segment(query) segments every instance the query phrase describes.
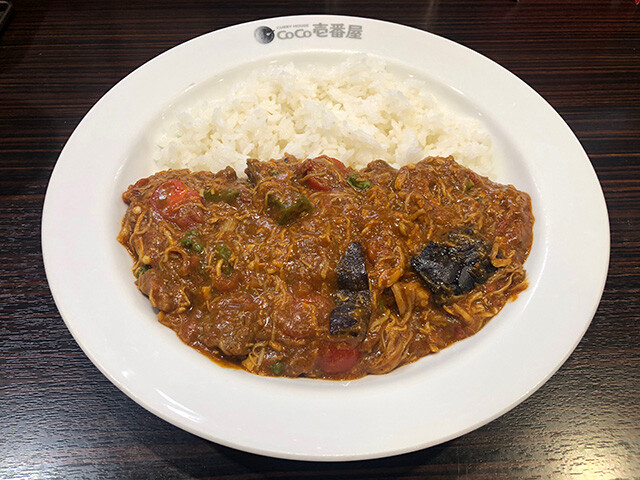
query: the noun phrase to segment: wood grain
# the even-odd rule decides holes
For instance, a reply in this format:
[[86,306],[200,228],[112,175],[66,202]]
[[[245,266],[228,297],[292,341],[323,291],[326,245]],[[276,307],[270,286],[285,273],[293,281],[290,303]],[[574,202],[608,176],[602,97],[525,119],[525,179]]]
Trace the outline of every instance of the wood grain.
[[[383,2],[378,0],[275,1],[90,1],[16,0],[14,16],[0,38],[0,478],[212,478],[236,480],[267,478],[464,478],[468,479],[519,478],[640,478],[640,140],[640,9],[631,1],[472,0]],[[432,32],[470,47],[501,64],[535,88],[564,118],[581,141],[599,177],[607,201],[611,225],[611,263],[603,298],[589,330],[567,362],[543,387],[521,405],[482,428],[439,446],[392,458],[359,462],[318,464],[266,458],[229,449],[188,434],[149,414],[114,387],[91,363],[70,336],[51,298],[43,266],[40,243],[40,219],[47,182],[63,145],[88,109],[114,84],[137,67],[172,46],[209,31],[259,18],[306,13],[330,13],[379,18]]]

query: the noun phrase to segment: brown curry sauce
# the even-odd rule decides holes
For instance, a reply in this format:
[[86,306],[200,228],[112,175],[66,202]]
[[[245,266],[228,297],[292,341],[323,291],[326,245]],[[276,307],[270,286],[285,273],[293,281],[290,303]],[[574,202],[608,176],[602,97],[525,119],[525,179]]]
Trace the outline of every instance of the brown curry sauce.
[[247,178],[241,178],[229,167],[217,173],[177,170],[161,172],[137,182],[122,195],[128,207],[118,239],[132,254],[137,285],[159,311],[158,318],[187,344],[215,358],[261,375],[346,379],[385,373],[476,333],[512,299],[527,287],[524,263],[531,248],[534,219],[529,196],[511,186],[497,184],[446,158],[430,158],[397,170],[378,160],[358,172],[327,156],[301,161],[289,156],[279,160],[248,160]]

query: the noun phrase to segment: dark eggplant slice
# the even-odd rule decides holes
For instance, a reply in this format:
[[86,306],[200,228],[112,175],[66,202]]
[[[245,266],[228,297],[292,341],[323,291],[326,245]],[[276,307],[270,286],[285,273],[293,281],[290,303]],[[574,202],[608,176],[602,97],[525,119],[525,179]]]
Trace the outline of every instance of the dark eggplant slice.
[[364,251],[362,245],[357,242],[353,242],[347,248],[339,262],[336,271],[338,288],[341,289],[354,291],[369,290],[369,281],[364,258]]
[[491,246],[475,236],[473,232],[466,230],[462,232],[450,232],[442,241],[429,243],[420,254],[411,259],[410,263],[412,267],[425,282],[432,292],[436,302],[442,304],[452,297],[469,292],[477,285],[485,282],[496,270],[490,259]]
[[369,290],[356,292],[341,290],[336,293],[335,301],[338,306],[329,313],[329,330],[331,335],[349,335],[353,337],[359,337],[363,338],[366,332],[371,314],[371,294]]
[[329,313],[329,330],[331,335],[347,335],[361,339],[365,337],[371,313],[371,293],[369,289],[369,281],[365,263],[363,246],[359,243],[354,241],[347,248],[336,268],[338,291],[335,296],[336,308]]

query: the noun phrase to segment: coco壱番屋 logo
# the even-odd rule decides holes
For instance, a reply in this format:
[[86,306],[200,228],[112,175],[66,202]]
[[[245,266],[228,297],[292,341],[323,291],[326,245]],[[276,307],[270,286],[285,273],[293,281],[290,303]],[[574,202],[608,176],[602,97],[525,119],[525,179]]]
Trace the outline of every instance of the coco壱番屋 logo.
[[254,33],[254,37],[259,43],[266,44],[270,43],[275,40],[284,40],[301,39],[314,37],[323,38],[337,38],[354,39],[358,40],[363,38],[363,25],[355,24],[333,23],[329,24],[319,23],[314,24],[286,25],[276,27],[275,30],[267,26],[261,26],[255,29]]

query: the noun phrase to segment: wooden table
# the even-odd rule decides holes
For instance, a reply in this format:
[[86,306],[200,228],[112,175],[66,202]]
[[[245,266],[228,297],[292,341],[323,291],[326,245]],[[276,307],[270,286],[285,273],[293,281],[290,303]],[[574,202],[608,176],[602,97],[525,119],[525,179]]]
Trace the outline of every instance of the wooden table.
[[[0,478],[217,478],[234,479],[275,478],[570,478],[640,478],[640,86],[640,8],[631,0],[502,0],[310,1],[129,1],[125,2],[16,0],[14,16],[0,38]],[[358,462],[318,464],[265,458],[216,445],[185,432],[148,413],[113,386],[89,361],[67,331],[48,290],[40,248],[40,218],[47,182],[63,145],[86,112],[109,88],[134,69],[169,48],[201,34],[241,22],[267,17],[305,13],[347,14],[382,19],[419,28],[459,42],[495,60],[531,85],[561,114],[582,142],[600,179],[609,208],[612,239],[610,270],[602,301],[589,330],[569,360],[538,392],[516,408],[480,429],[439,446],[392,458]]]

